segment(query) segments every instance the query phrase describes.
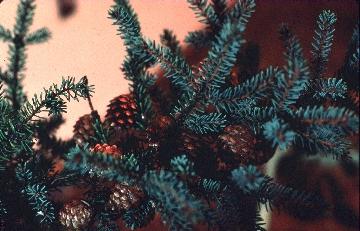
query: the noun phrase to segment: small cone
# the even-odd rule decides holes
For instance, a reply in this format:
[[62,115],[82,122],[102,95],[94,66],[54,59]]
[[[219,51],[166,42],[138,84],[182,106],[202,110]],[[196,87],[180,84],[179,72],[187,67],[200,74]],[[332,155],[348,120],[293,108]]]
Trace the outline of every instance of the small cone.
[[123,94],[111,100],[105,117],[105,120],[108,125],[112,127],[129,128],[133,126],[135,122],[136,104],[132,95],[128,94]]
[[76,143],[78,144],[82,144],[86,142],[89,142],[91,137],[95,136],[95,130],[93,126],[93,123],[96,118],[100,118],[96,110],[90,114],[86,114],[80,117],[75,123],[73,133],[74,133],[73,137]]
[[77,200],[75,200],[68,203],[66,203],[59,213],[59,220],[62,225],[67,229],[65,230],[78,230],[82,228],[84,228],[88,225],[90,221],[92,216],[92,212],[90,206],[86,203],[83,201]]
[[144,198],[144,194],[142,190],[139,188],[135,186],[131,186],[123,184],[115,184],[110,195],[108,203],[108,206],[111,210],[119,212],[135,207],[140,204],[141,200]]

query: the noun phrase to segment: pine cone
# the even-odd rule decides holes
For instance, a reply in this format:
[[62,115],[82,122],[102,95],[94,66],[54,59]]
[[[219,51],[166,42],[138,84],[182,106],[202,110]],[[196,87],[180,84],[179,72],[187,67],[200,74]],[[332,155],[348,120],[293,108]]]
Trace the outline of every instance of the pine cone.
[[[262,137],[255,135],[249,127],[245,125],[230,125],[225,128],[223,134],[219,136],[220,141],[221,140],[223,148],[233,154],[235,160],[243,164],[247,164],[260,165],[265,163],[275,154],[275,149]],[[231,163],[228,158],[225,162],[231,165],[237,163]]]
[[135,186],[131,186],[124,184],[115,184],[111,192],[108,203],[108,206],[111,210],[119,212],[135,207],[140,204],[141,200],[143,199],[144,195],[143,191],[139,188]]
[[100,118],[96,110],[90,114],[86,114],[80,117],[75,123],[73,132],[74,132],[73,138],[77,144],[81,144],[85,142],[89,142],[90,138],[95,135],[95,130],[93,126],[93,122],[96,118]]
[[135,122],[136,103],[132,95],[130,94],[123,94],[111,100],[109,105],[108,106],[107,115],[106,113],[105,119],[109,126],[114,127],[129,128],[133,126]]
[[66,203],[59,213],[59,220],[62,225],[66,227],[67,230],[77,230],[86,227],[89,223],[91,219],[92,215],[92,212],[90,207],[86,202],[77,200],[75,200],[68,203]]
[[213,136],[209,135],[197,135],[191,132],[187,131],[183,131],[179,140],[180,140],[183,151],[192,155],[193,155],[199,152],[206,152],[210,151],[215,152],[217,151],[217,148],[215,144],[216,137],[214,138]]
[[224,130],[223,134],[220,135],[219,138],[221,141],[224,149],[234,154],[234,159],[244,164],[248,163],[254,159],[254,153],[256,140],[254,134],[248,126],[242,125],[228,125]]
[[91,147],[90,151],[95,152],[99,152],[114,156],[115,157],[120,157],[122,153],[121,152],[116,145],[101,144],[96,144],[92,149]]

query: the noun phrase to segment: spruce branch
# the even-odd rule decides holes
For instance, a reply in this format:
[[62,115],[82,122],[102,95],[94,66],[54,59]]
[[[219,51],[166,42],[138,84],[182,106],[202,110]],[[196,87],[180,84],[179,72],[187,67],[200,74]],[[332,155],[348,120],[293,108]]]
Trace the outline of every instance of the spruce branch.
[[30,184],[26,186],[22,192],[27,198],[35,214],[35,216],[39,221],[40,224],[44,224],[49,225],[55,221],[55,209],[51,202],[49,201],[48,196],[48,191],[47,191],[45,186],[44,185],[36,184]]
[[36,44],[41,43],[48,41],[49,38],[50,40],[51,35],[50,31],[46,28],[41,28],[27,35],[25,39],[25,43],[28,45]]
[[29,28],[33,21],[33,18],[35,9],[34,0],[21,0],[19,5],[18,6],[16,15],[16,21],[14,27],[14,32],[15,36],[25,37],[29,29]]
[[213,7],[215,11],[219,18],[220,17],[224,14],[224,13],[227,7],[227,3],[226,0],[211,0]]
[[26,56],[25,55],[25,46],[24,39],[33,21],[33,17],[35,8],[34,1],[32,0],[22,0],[18,6],[16,20],[13,31],[13,39],[12,43],[9,47],[10,59],[9,57],[10,62],[8,66],[8,70],[10,77],[8,84],[8,97],[12,102],[14,111],[17,111],[25,101],[25,96],[22,88],[21,81],[22,80],[21,71],[24,69]]
[[124,220],[125,224],[129,229],[134,230],[145,226],[149,223],[151,222],[155,215],[155,205],[154,201],[150,200],[145,200],[145,201],[141,203],[138,207],[127,210],[123,215],[122,218]]
[[72,99],[77,101],[81,98],[87,98],[89,93],[93,91],[92,86],[88,86],[84,76],[77,84],[74,77],[69,77],[66,79],[63,78],[60,86],[54,84],[49,88],[44,90],[39,96],[35,95],[29,103],[29,101],[21,108],[22,120],[25,123],[30,121],[35,116],[43,111],[47,111],[51,115],[58,115],[63,112],[66,112],[66,106],[65,102],[63,98],[68,101]]
[[109,12],[109,16],[114,20],[113,24],[118,26],[118,30],[122,38],[124,39],[126,48],[128,55],[124,61],[122,69],[126,76],[126,79],[130,81],[130,90],[134,96],[137,107],[137,112],[135,116],[136,124],[139,128],[143,129],[152,118],[151,101],[150,97],[148,93],[148,88],[153,84],[155,80],[152,75],[146,74],[145,69],[153,64],[154,60],[142,48],[143,41],[137,16],[133,11],[127,1],[118,1],[116,6],[113,7]]
[[303,123],[309,125],[317,125],[322,126],[329,125],[337,127],[345,132],[355,132],[358,130],[359,122],[359,118],[354,112],[342,107],[331,107],[325,108],[321,106],[315,106],[313,107],[309,106],[305,108],[299,108],[293,115],[295,119],[299,119]]
[[226,126],[227,122],[225,114],[217,113],[201,114],[193,113],[188,115],[184,122],[184,125],[188,128],[195,132],[195,133],[202,134],[212,133],[221,131]]
[[313,38],[312,47],[312,59],[311,63],[312,63],[313,78],[316,79],[321,78],[326,68],[326,65],[328,61],[330,53],[334,35],[335,30],[334,25],[337,20],[335,13],[334,13],[329,10],[325,10],[318,16],[317,25],[315,30],[315,34]]
[[182,155],[172,158],[170,164],[173,172],[180,175],[193,176],[195,175],[194,167],[194,163],[189,160],[186,156],[187,155]]
[[162,45],[168,47],[172,52],[176,54],[180,54],[181,50],[180,43],[177,39],[175,34],[174,34],[172,30],[166,29],[164,29],[162,34],[160,36],[160,40]]
[[132,178],[137,178],[139,175],[139,163],[137,159],[134,154],[129,154],[125,155],[121,158],[113,157],[105,153],[97,152],[91,152],[87,143],[81,147],[77,146],[73,148],[68,152],[66,156],[65,169],[72,171],[74,171],[83,176],[95,176],[112,181],[125,182],[131,183],[135,180]]
[[13,38],[12,32],[8,29],[4,28],[1,24],[0,26],[0,40],[3,40],[5,42],[10,42]]
[[326,79],[314,79],[316,80],[310,82],[307,91],[307,95],[310,91],[312,93],[314,98],[319,99],[330,99],[335,100],[340,99],[345,97],[347,93],[347,84],[342,80],[344,79],[332,78],[328,78]]
[[298,131],[298,135],[295,141],[297,149],[299,147],[308,150],[309,154],[314,154],[318,153],[327,156],[332,155],[334,159],[339,160],[344,160],[349,159],[349,151],[351,143],[347,139],[344,134],[341,130],[335,127],[331,126],[324,126],[312,125],[307,128],[305,132]]
[[161,66],[165,71],[165,76],[170,79],[170,80],[174,85],[179,87],[182,91],[187,92],[193,92],[194,87],[195,83],[194,80],[194,76],[191,68],[182,57],[180,57],[172,52],[169,48],[163,47],[154,43],[156,42],[147,41],[149,42],[144,42],[143,47],[151,56],[159,62]]
[[232,175],[231,178],[238,188],[248,195],[257,198],[258,202],[265,204],[270,208],[274,206],[288,210],[300,209],[308,209],[316,211],[323,212],[327,209],[327,205],[323,199],[319,196],[313,193],[309,192],[305,192],[299,191],[290,187],[285,186],[275,183],[273,179],[269,177],[264,175],[257,170],[255,166],[250,165],[245,167],[242,166],[236,169],[231,172]]
[[242,33],[245,28],[239,24],[235,23],[225,23],[223,27],[219,33],[216,37],[209,52],[207,57],[200,66],[199,74],[201,77],[200,84],[204,86],[204,93],[207,94],[213,90],[218,88],[223,85],[227,76],[228,76],[236,61],[237,54],[239,50],[241,45],[244,41],[242,38]]
[[187,1],[190,5],[190,7],[195,13],[197,17],[198,19],[199,17],[199,22],[212,26],[217,26],[219,23],[219,19],[212,4],[209,4],[207,0],[187,0]]
[[359,24],[357,24],[354,29],[349,48],[348,53],[348,65],[354,69],[358,74],[359,71],[359,56],[360,58],[359,49]]
[[131,44],[133,40],[140,37],[140,27],[136,14],[125,5],[118,3],[109,10],[108,13],[109,17],[113,20],[114,20],[113,24],[118,26],[118,31],[121,36],[122,40],[123,38],[126,46]]
[[295,104],[308,84],[310,76],[309,68],[305,59],[303,55],[301,46],[299,40],[292,33],[284,24],[280,29],[280,34],[283,41],[286,49],[285,54],[285,59],[287,63],[285,67],[285,74],[277,79],[277,86],[274,90],[273,106],[280,108],[288,109],[291,105]]
[[293,143],[296,136],[296,134],[291,128],[289,124],[280,119],[275,117],[275,118],[270,121],[267,122],[263,125],[265,138],[272,142],[273,147],[277,147],[278,146],[281,150],[285,150]]
[[213,33],[210,32],[205,30],[199,30],[190,32],[189,33],[186,37],[185,40],[186,43],[190,44],[196,48],[206,48],[211,46],[212,39]]
[[204,219],[204,205],[191,194],[184,183],[176,178],[176,176],[170,172],[162,170],[160,172],[150,171],[143,177],[144,187],[151,199],[152,197],[156,203],[162,218],[170,228],[170,230],[179,231],[192,230],[194,225]]
[[271,91],[274,84],[279,75],[282,75],[282,71],[277,68],[274,68],[270,66],[270,67],[263,71],[262,71],[246,81],[239,85],[234,87],[230,87],[221,92],[217,90],[212,91],[210,98],[211,103],[213,103],[218,110],[223,110],[228,113],[232,113],[239,110],[243,110],[246,106],[250,106],[256,102],[251,103],[251,100],[257,101],[266,97],[270,96]]
[[240,23],[244,26],[245,26],[251,17],[255,10],[256,5],[255,0],[238,0],[228,14],[228,18],[231,20],[239,20]]

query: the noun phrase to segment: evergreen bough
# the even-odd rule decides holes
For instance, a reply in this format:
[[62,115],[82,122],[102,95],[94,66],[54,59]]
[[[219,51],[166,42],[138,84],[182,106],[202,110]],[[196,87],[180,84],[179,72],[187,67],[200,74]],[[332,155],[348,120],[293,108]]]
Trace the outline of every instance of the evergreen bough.
[[[9,62],[7,70],[0,70],[1,84],[6,87],[0,98],[0,162],[1,184],[7,186],[0,189],[0,221],[6,230],[61,230],[57,214],[62,205],[51,196],[51,192],[70,185],[81,186],[87,190],[83,196],[94,212],[86,230],[119,230],[115,221],[121,217],[128,228],[135,229],[146,226],[158,212],[166,225],[172,230],[192,230],[196,224],[204,224],[211,228],[222,230],[264,230],[257,204],[262,204],[288,211],[295,216],[311,212],[325,214],[328,205],[321,196],[311,192],[305,192],[276,183],[253,165],[239,165],[221,172],[205,160],[213,158],[214,153],[208,148],[199,146],[195,153],[175,149],[179,138],[184,130],[198,137],[219,136],[228,125],[247,124],[257,137],[271,146],[285,150],[294,149],[303,154],[319,154],[332,155],[335,159],[347,160],[350,146],[348,136],[358,132],[359,119],[348,94],[351,80],[358,71],[359,48],[357,27],[352,38],[344,64],[336,76],[324,77],[334,37],[336,17],[331,10],[322,11],[317,19],[310,63],[305,58],[299,40],[285,24],[280,28],[280,38],[284,45],[285,67],[269,67],[251,76],[239,76],[238,85],[231,82],[231,72],[242,65],[244,58],[241,52],[247,44],[243,37],[247,24],[255,9],[255,0],[239,0],[230,8],[224,0],[200,1],[187,0],[197,16],[205,25],[204,29],[189,33],[185,40],[189,46],[209,49],[205,58],[197,65],[190,65],[183,55],[175,35],[169,30],[164,30],[160,45],[144,37],[136,14],[127,0],[116,0],[114,5],[109,11],[109,15],[123,40],[127,53],[122,69],[130,85],[130,91],[136,102],[135,124],[130,128],[109,127],[97,118],[93,122],[95,132],[91,144],[83,143],[76,145],[73,140],[63,141],[56,138],[53,133],[63,121],[61,114],[66,112],[66,101],[83,98],[89,99],[93,90],[84,76],[78,83],[72,77],[64,78],[60,85],[54,85],[27,101],[21,82],[25,65],[26,46],[47,41],[50,35],[45,27],[29,34],[35,7],[33,0],[20,0],[15,26],[12,31],[0,26],[0,40],[9,43]],[[121,213],[107,210],[107,206],[110,190],[106,185],[113,182],[140,187],[145,196],[140,204]],[[177,99],[170,104],[166,115],[171,121],[164,130],[154,132],[153,126],[161,113],[155,109],[153,90],[165,78]],[[134,140],[139,142],[135,148],[130,148],[118,158],[92,149],[92,144],[127,144]],[[65,162],[64,171],[54,172],[55,158],[63,158]],[[158,64],[162,68],[164,77],[149,74],[148,69]],[[47,111],[50,118],[39,117],[39,113]],[[323,106],[324,102],[331,102],[331,106]],[[34,138],[39,139],[34,149]]]

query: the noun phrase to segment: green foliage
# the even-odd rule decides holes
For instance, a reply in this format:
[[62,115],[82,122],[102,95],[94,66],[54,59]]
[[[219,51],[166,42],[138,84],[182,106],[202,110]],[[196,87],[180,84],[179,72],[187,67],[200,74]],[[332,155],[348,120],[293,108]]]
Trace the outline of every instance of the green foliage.
[[231,172],[232,176],[232,180],[234,180],[237,186],[245,193],[250,195],[257,192],[260,188],[262,184],[265,180],[264,176],[257,170],[255,166],[251,165],[250,166],[244,167],[240,167],[236,169]]
[[247,194],[257,197],[258,202],[266,204],[269,207],[275,206],[286,209],[295,209],[298,207],[299,210],[304,209],[311,209],[315,212],[323,212],[327,207],[327,205],[323,199],[317,195],[307,192],[302,192],[292,188],[275,183],[271,178],[264,175],[257,170],[254,166],[251,165],[246,167],[240,167],[232,171],[232,179],[240,190]]
[[12,40],[11,39],[13,38],[12,32],[8,29],[5,29],[4,27],[0,25],[0,39],[4,41],[4,42],[8,42]]
[[287,27],[282,27],[280,32],[286,49],[285,54],[285,59],[287,63],[284,68],[285,74],[277,79],[276,88],[274,91],[275,96],[273,100],[273,105],[282,109],[287,109],[291,105],[297,102],[297,101],[306,87],[308,83],[310,76],[309,68],[306,61],[303,56],[302,49],[298,40],[296,36],[292,35],[289,31]]
[[176,86],[180,89],[185,92],[192,92],[194,87],[194,77],[191,68],[182,57],[180,57],[172,52],[169,48],[160,46],[155,44],[155,42],[147,41],[143,46],[146,51],[150,54],[150,56],[160,63],[161,67],[165,70],[165,76]]
[[160,204],[156,204],[160,210],[161,215],[167,226],[172,230],[191,230],[194,228],[191,226],[196,224],[200,221],[204,219],[203,209],[204,207],[200,201],[190,194],[185,184],[176,178],[174,174],[163,170],[158,173],[150,170],[143,178],[144,183],[144,187],[150,197],[155,199]]
[[188,128],[199,134],[203,134],[215,132],[219,132],[220,131],[226,126],[227,122],[224,115],[220,113],[210,113],[208,114],[190,114],[184,123]]
[[196,31],[190,32],[189,33],[185,39],[185,42],[190,44],[196,47],[196,48],[209,47],[211,44],[211,39],[212,33],[211,33],[207,31],[200,30]]
[[105,179],[112,181],[125,182],[133,182],[133,177],[138,177],[139,173],[139,164],[137,159],[134,154],[129,154],[121,158],[117,158],[107,154],[103,153],[96,153],[89,151],[88,143],[82,146],[77,146],[71,149],[70,150],[66,157],[66,161],[65,168],[69,170],[74,171],[80,175],[90,177],[97,177]]
[[278,79],[282,72],[276,68],[270,67],[263,71],[262,71],[238,86],[230,87],[226,89],[221,92],[217,90],[213,91],[210,97],[211,101],[215,106],[218,110],[223,111],[227,113],[233,113],[239,110],[243,109],[247,106],[253,105],[256,102],[251,102],[251,100],[260,100],[270,96],[272,86],[273,86],[276,79]]
[[6,98],[11,101],[14,109],[16,112],[25,103],[26,97],[24,94],[21,82],[23,78],[22,72],[25,68],[26,54],[25,55],[26,45],[44,42],[50,35],[46,28],[39,29],[33,33],[28,34],[29,28],[33,21],[34,10],[35,10],[34,0],[25,0],[20,2],[17,9],[17,14],[15,24],[12,32],[0,25],[0,39],[6,42],[9,42],[9,61],[7,75],[2,77],[3,80],[7,86],[6,93]]
[[48,198],[48,190],[45,184],[47,182],[41,182],[40,178],[41,172],[35,170],[38,170],[35,161],[31,161],[19,166],[16,169],[16,175],[21,184],[22,188],[21,192],[26,199],[29,203],[34,214],[40,224],[44,225],[49,225],[55,221],[55,209],[52,203]]
[[218,181],[210,179],[203,179],[199,182],[199,186],[205,193],[212,194],[219,193],[221,189],[221,183]]
[[287,124],[282,120],[275,117],[275,118],[270,121],[269,121],[263,125],[264,127],[264,132],[265,138],[273,142],[272,143],[273,147],[277,147],[277,146],[282,150],[286,150],[294,141],[296,133],[292,131],[289,125],[290,124]]
[[[188,0],[191,8],[205,27],[201,30],[190,32],[185,40],[196,47],[208,49],[208,53],[198,65],[190,65],[181,52],[180,43],[172,31],[166,29],[161,36],[161,45],[144,38],[137,15],[127,0],[117,0],[108,13],[124,42],[127,54],[121,68],[130,84],[130,93],[136,104],[135,122],[133,127],[125,129],[107,126],[93,108],[90,99],[93,90],[86,77],[77,82],[72,78],[63,79],[60,85],[53,85],[27,102],[21,83],[25,66],[26,46],[47,41],[51,33],[44,27],[29,34],[29,28],[32,23],[35,6],[31,0],[20,0],[15,26],[12,31],[0,26],[0,40],[10,43],[8,68],[0,71],[0,80],[6,89],[0,97],[0,162],[1,184],[7,186],[0,189],[0,218],[5,220],[6,228],[25,229],[14,221],[24,220],[30,230],[60,230],[60,224],[56,218],[62,203],[53,202],[50,194],[64,186],[80,186],[86,190],[82,197],[91,207],[93,214],[91,224],[84,229],[89,230],[118,231],[115,220],[121,217],[129,229],[137,229],[145,226],[155,217],[155,211],[159,212],[164,223],[172,230],[193,230],[195,225],[204,222],[211,228],[222,230],[264,230],[257,204],[261,203],[286,210],[299,217],[305,214],[321,213],[328,207],[318,195],[278,184],[251,165],[246,165],[235,158],[238,153],[232,153],[220,144],[219,136],[227,125],[240,125],[249,126],[256,142],[256,151],[265,152],[269,149],[292,149],[301,154],[324,154],[343,160],[348,157],[350,144],[346,136],[358,132],[359,116],[342,104],[348,99],[347,91],[355,86],[348,81],[358,72],[358,27],[354,32],[344,66],[333,79],[324,76],[334,36],[335,14],[330,11],[323,11],[318,17],[312,49],[312,58],[309,66],[297,37],[284,25],[279,32],[285,48],[285,67],[268,67],[258,73],[258,51],[244,41],[244,32],[248,22],[255,9],[255,0],[238,0],[231,6],[224,0]],[[92,113],[91,127],[94,131],[87,143],[75,144],[74,140],[64,141],[56,138],[55,131],[64,121],[61,116],[66,110],[66,101],[81,99],[88,98]],[[125,184],[130,188],[136,185],[142,192],[141,200],[122,213],[109,209],[111,186],[116,183]],[[163,71],[166,82],[148,71],[158,63]],[[65,159],[64,170],[56,173],[54,161],[57,157]],[[104,145],[106,150],[102,152],[95,151],[94,144]],[[320,106],[324,102],[334,105],[333,100],[337,100],[335,106]],[[115,144],[120,154],[111,154]],[[49,119],[42,118],[42,112],[48,112]],[[154,91],[167,98],[154,97]],[[18,207],[23,208],[24,213],[19,215]],[[228,136],[229,143],[233,142],[235,138]]]
[[62,113],[66,112],[66,104],[63,98],[68,101],[72,99],[77,101],[81,98],[86,98],[89,93],[93,91],[92,88],[87,85],[87,82],[85,77],[76,83],[74,77],[69,77],[66,79],[63,78],[60,86],[53,84],[50,88],[46,89],[38,96],[35,94],[30,103],[29,100],[20,110],[23,116],[23,121],[26,122],[30,121],[34,117],[38,114],[45,111],[48,112],[48,115],[54,115],[56,116]]
[[154,218],[155,214],[155,205],[153,201],[149,200],[145,200],[145,201],[141,203],[138,207],[130,209],[125,212],[122,217],[126,225],[126,227],[130,228],[132,230],[140,228],[145,226]]
[[356,132],[358,128],[359,120],[358,116],[356,116],[354,112],[349,110],[345,108],[334,107],[330,107],[326,109],[322,106],[318,107],[309,107],[304,108],[300,108],[296,111],[294,116],[299,119],[308,124],[317,125],[330,125],[339,128],[340,130],[352,132]]
[[[0,93],[0,170],[1,174],[0,185],[7,185],[0,190],[1,209],[6,209],[6,213],[1,217],[2,227],[7,230],[46,230],[54,230],[58,223],[57,218],[57,209],[54,202],[50,198],[50,191],[59,190],[60,186],[74,184],[74,176],[65,171],[60,174],[54,172],[54,161],[46,158],[52,152],[63,152],[68,149],[70,142],[65,142],[56,138],[52,132],[64,121],[59,117],[53,117],[47,120],[38,115],[46,110],[50,115],[59,116],[66,110],[65,100],[86,98],[93,90],[84,79],[76,83],[74,78],[63,79],[60,86],[54,84],[39,96],[35,95],[32,100],[28,101],[22,87],[23,72],[25,68],[26,54],[26,46],[47,41],[50,36],[50,32],[46,28],[42,28],[30,34],[29,29],[32,23],[35,7],[33,0],[21,0],[17,9],[17,14],[14,27],[12,31],[0,26],[0,39],[9,43],[9,61],[7,69],[0,72],[0,86],[6,86],[5,91]],[[40,138],[38,147],[34,146],[36,138]]]
[[[245,60],[247,56],[240,52],[245,42],[243,35],[247,24],[255,8],[255,2],[251,0],[236,1],[234,7],[228,7],[226,1],[218,0],[209,1],[204,0],[196,1],[188,0],[189,4],[201,22],[207,26],[203,29],[189,33],[184,40],[197,48],[208,48],[208,55],[196,66],[190,66],[183,56],[175,35],[169,30],[165,30],[161,36],[162,46],[144,38],[136,15],[127,1],[116,1],[116,5],[108,12],[125,43],[127,55],[122,69],[130,83],[130,91],[134,96],[138,107],[136,128],[145,132],[133,152],[126,153],[119,159],[100,153],[89,153],[86,146],[73,149],[70,153],[66,167],[84,177],[88,176],[113,181],[136,183],[141,186],[171,230],[191,230],[193,225],[204,220],[210,225],[225,230],[231,230],[235,227],[245,230],[262,230],[263,223],[256,208],[258,202],[273,205],[290,211],[292,206],[304,211],[316,210],[322,211],[326,206],[321,198],[311,193],[307,193],[274,183],[272,179],[262,174],[253,165],[237,167],[234,171],[213,169],[211,158],[215,159],[216,165],[222,156],[211,143],[206,148],[198,137],[199,150],[184,154],[182,144],[178,147],[178,137],[184,130],[191,132],[195,136],[218,136],[227,125],[240,124],[249,125],[258,139],[274,148],[286,149],[291,148],[298,149],[307,154],[320,153],[342,159],[347,157],[349,145],[345,137],[357,131],[358,116],[344,107],[324,107],[316,105],[326,100],[345,100],[349,84],[340,78],[327,78],[323,77],[334,35],[335,14],[329,11],[323,11],[319,17],[312,47],[312,58],[309,66],[297,37],[284,25],[279,32],[285,48],[285,64],[283,68],[270,66],[257,74],[254,68],[243,78],[239,75],[236,83],[232,83],[233,70],[246,68]],[[159,64],[173,91],[177,102],[171,102],[168,111],[175,124],[163,130],[153,127],[153,114],[149,88],[158,87],[154,81],[156,77],[147,73],[148,68]],[[133,229],[144,226],[152,216],[149,200],[145,200],[141,205],[126,212],[123,217],[128,227]],[[207,207],[202,203],[203,199],[216,205]],[[130,135],[129,140],[139,138]],[[123,141],[111,140],[117,144]]]
[[212,44],[212,48],[209,50],[207,58],[203,62],[200,67],[199,73],[201,77],[200,82],[205,88],[205,92],[207,93],[218,88],[223,85],[227,76],[228,76],[236,61],[237,54],[240,48],[240,46],[244,41],[241,35],[245,28],[241,24],[235,23],[225,23],[217,36]]
[[51,34],[47,29],[48,28],[41,28],[34,32],[29,34],[25,39],[25,43],[29,45],[34,44],[45,42],[50,38]]
[[167,47],[174,53],[180,54],[181,49],[180,44],[180,43],[177,39],[175,34],[171,30],[167,29],[164,29],[162,35],[161,33],[160,38],[162,45],[163,45]]
[[207,0],[187,0],[190,5],[190,7],[195,13],[198,18],[199,18],[199,22],[212,25],[217,25],[219,22],[219,20],[214,8],[212,4],[208,4]]
[[155,78],[156,77],[145,72],[146,68],[150,66],[154,62],[142,48],[143,41],[141,33],[141,29],[136,15],[127,1],[118,1],[116,5],[109,11],[109,16],[114,20],[113,24],[118,26],[118,30],[123,40],[124,40],[128,55],[125,59],[122,69],[125,73],[126,79],[130,81],[130,90],[134,96],[137,107],[137,112],[135,116],[136,120],[136,125],[143,130],[146,125],[151,119],[153,114],[151,100],[148,93],[149,88],[154,84]]
[[313,97],[317,99],[330,99],[335,100],[340,99],[345,97],[347,93],[347,86],[343,79],[331,78],[327,78],[329,79],[317,79],[313,82],[311,83],[309,87],[310,87],[309,91],[313,91]]
[[55,210],[53,206],[49,200],[48,199],[48,193],[45,186],[42,186],[38,184],[35,184],[31,185],[27,185],[22,192],[26,196],[29,201],[30,205],[32,205],[34,210],[35,216],[39,221],[40,223],[49,224],[50,224],[55,221]]
[[181,174],[189,176],[193,176],[195,175],[194,168],[194,163],[193,163],[187,159],[186,155],[180,155],[182,156],[177,156],[172,159],[171,162],[171,167],[173,172],[177,174]]
[[313,77],[317,79],[317,78],[322,77],[324,70],[325,72],[326,65],[328,61],[333,40],[335,30],[334,25],[337,20],[335,13],[334,13],[329,10],[323,10],[319,16],[317,22],[317,26],[315,30],[315,33],[312,44],[312,55],[313,73]]

